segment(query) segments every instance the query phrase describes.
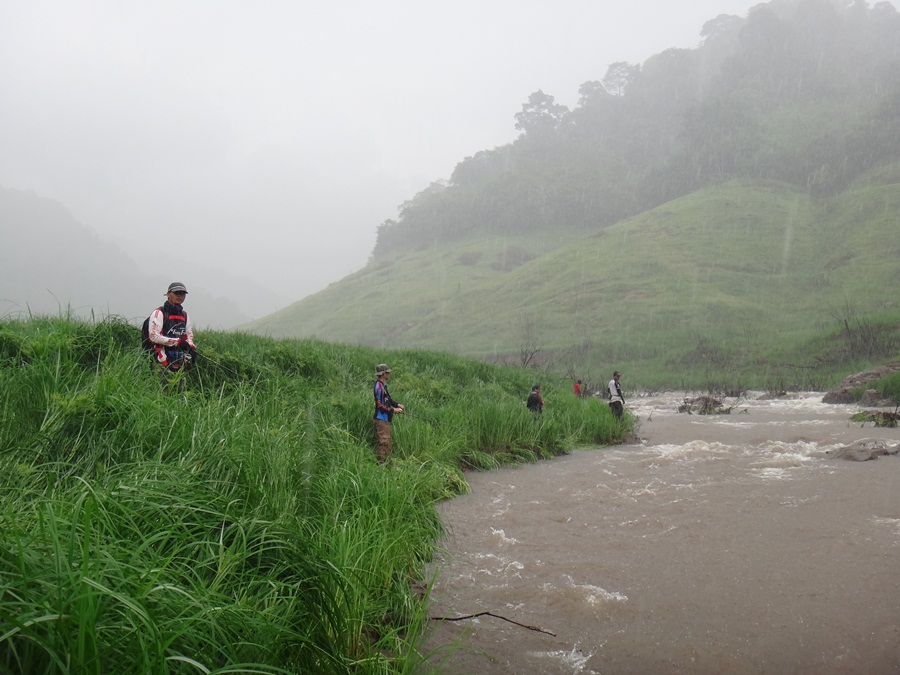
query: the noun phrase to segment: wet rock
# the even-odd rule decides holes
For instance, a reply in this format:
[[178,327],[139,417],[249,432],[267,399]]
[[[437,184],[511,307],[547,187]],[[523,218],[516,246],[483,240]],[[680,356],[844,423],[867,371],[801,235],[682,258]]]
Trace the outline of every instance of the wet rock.
[[878,399],[878,394],[877,390],[871,389],[867,389],[860,400],[860,405],[865,406],[876,406]]
[[785,390],[775,392],[775,391],[765,393],[757,397],[756,400],[763,401],[773,400],[787,398],[788,394]]
[[[823,398],[823,403],[838,404],[847,404],[854,403],[853,390],[864,386],[868,383],[886,376],[894,372],[900,371],[900,362],[893,362],[874,370],[862,372],[848,377],[837,387],[827,392]],[[894,405],[894,402],[886,402],[887,406]]]
[[897,455],[900,450],[900,443],[892,445],[888,442],[882,439],[862,439],[846,446],[830,451],[826,452],[827,457],[835,459],[839,458],[851,461],[864,461],[873,460],[880,456]]
[[730,413],[731,409],[730,407],[726,409],[722,401],[709,396],[701,396],[693,399],[685,398],[683,402],[678,408],[678,413],[699,414],[725,414]]
[[874,389],[867,389],[864,393],[859,402],[859,406],[874,407],[891,407],[895,405],[895,403],[889,399],[885,399],[881,398],[878,391]]

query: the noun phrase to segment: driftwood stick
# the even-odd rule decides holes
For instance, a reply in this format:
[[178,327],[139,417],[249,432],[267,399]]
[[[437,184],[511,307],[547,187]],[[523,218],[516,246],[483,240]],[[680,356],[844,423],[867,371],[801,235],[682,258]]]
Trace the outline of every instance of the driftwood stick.
[[483,611],[477,613],[465,615],[457,617],[429,617],[429,620],[436,621],[449,621],[447,622],[460,621],[485,616],[489,616],[500,619],[521,627],[555,637],[555,634],[535,626],[527,625],[508,618],[490,611]]

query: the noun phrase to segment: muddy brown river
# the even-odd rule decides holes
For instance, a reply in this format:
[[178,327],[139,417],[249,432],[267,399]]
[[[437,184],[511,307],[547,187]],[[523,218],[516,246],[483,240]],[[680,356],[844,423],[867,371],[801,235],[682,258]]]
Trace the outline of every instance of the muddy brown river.
[[[432,593],[431,617],[481,616],[459,621],[433,621],[433,662],[449,673],[492,675],[527,674],[708,673],[900,673],[900,456],[859,463],[831,458],[826,452],[858,439],[876,438],[900,442],[900,431],[848,421],[856,407],[824,405],[818,392],[769,401],[745,399],[728,415],[702,416],[676,413],[680,395],[649,397],[628,404],[640,420],[639,443],[585,450],[533,465],[467,475],[472,493],[440,505],[448,535]],[[440,644],[459,644],[450,657]]]

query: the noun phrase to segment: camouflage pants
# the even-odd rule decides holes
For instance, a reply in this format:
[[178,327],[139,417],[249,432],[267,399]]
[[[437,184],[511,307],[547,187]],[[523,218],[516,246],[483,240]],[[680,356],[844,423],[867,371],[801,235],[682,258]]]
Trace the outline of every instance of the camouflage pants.
[[377,439],[376,456],[379,462],[386,462],[390,456],[392,448],[392,435],[391,424],[386,421],[375,419],[374,424]]

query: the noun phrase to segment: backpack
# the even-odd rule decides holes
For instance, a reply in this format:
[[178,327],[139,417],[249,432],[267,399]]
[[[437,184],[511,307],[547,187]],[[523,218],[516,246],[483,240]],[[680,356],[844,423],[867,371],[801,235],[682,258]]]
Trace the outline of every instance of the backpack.
[[[154,347],[154,343],[150,341],[149,332],[149,327],[150,315],[143,322],[141,328],[141,345],[144,350],[151,351]],[[164,311],[162,306],[158,308]]]

